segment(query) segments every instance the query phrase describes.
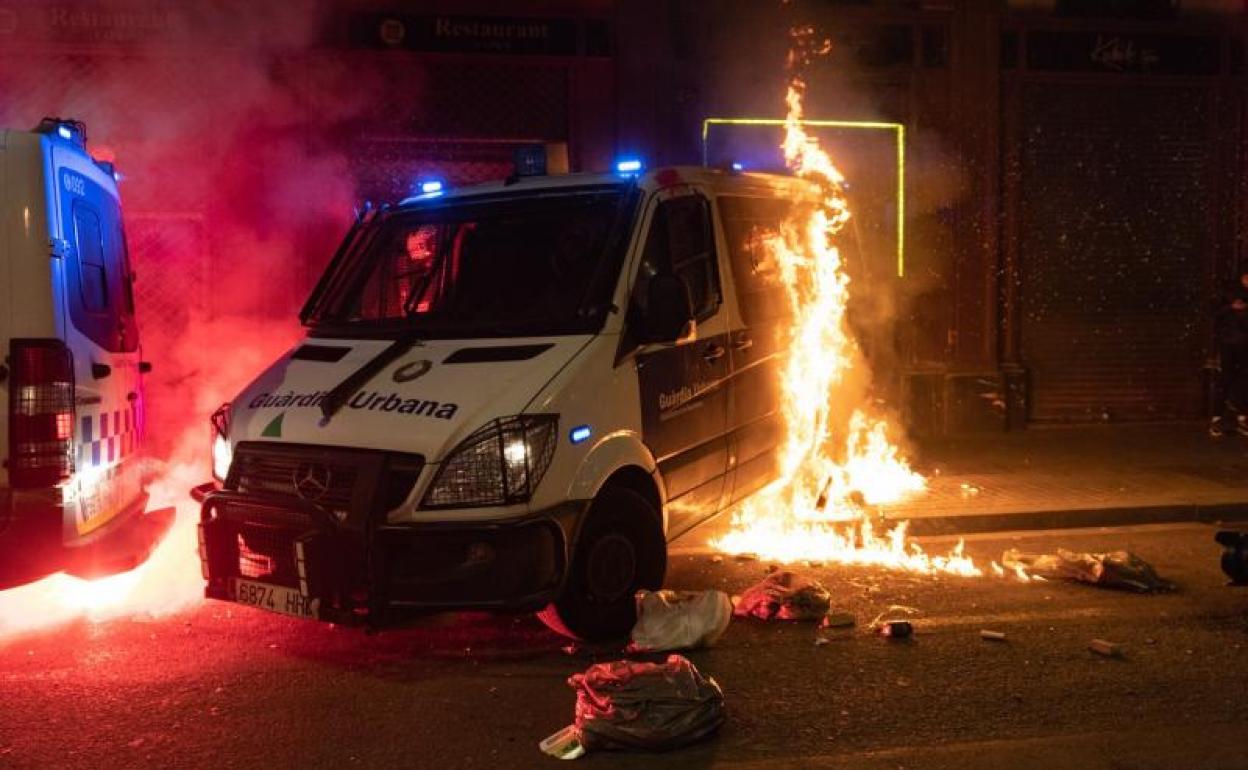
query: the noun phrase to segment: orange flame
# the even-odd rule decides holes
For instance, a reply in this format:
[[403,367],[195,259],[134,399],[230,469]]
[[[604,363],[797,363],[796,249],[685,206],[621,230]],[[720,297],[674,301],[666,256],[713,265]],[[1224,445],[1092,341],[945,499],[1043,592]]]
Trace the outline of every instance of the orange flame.
[[[868,517],[867,506],[898,502],[925,489],[925,480],[914,472],[889,438],[889,423],[857,409],[845,420],[836,419],[837,411],[852,394],[846,378],[865,363],[846,322],[850,282],[835,239],[850,218],[842,176],[816,138],[807,133],[802,124],[805,82],[794,74],[787,89],[783,149],[787,165],[795,174],[818,185],[822,201],[811,211],[798,214],[764,244],[778,265],[793,317],[782,387],[787,436],[782,452],[780,480],[744,502],[732,518],[730,531],[711,545],[727,553],[750,554],[782,562],[811,561],[883,566],[925,573],[944,572],[972,576],[983,574],[963,551],[961,541],[948,555],[930,556],[906,537],[906,524],[879,529]],[[809,28],[794,30],[795,44],[788,57],[791,71],[829,50],[827,41],[815,41]]]

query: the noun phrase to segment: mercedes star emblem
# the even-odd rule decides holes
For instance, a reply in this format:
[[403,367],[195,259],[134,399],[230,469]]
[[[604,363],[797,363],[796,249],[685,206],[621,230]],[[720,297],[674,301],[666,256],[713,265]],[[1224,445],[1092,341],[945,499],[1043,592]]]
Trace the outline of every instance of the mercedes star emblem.
[[326,466],[313,463],[302,463],[296,467],[293,476],[293,482],[295,490],[299,497],[305,500],[314,502],[322,498],[329,491],[331,479],[331,472]]

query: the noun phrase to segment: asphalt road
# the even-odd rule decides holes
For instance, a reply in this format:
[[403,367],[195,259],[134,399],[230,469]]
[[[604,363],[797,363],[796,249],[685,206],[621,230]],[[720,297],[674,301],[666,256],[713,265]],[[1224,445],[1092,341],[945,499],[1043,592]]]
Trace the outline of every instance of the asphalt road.
[[[1181,587],[1174,595],[1143,596],[1059,583],[1024,584],[997,578],[916,577],[860,568],[824,567],[805,570],[829,586],[836,605],[856,613],[860,628],[817,647],[812,625],[735,621],[717,647],[688,656],[723,686],[730,716],[718,736],[696,747],[663,755],[591,754],[578,761],[592,767],[875,768],[1246,768],[1248,752],[1248,590],[1224,586],[1211,529],[1186,524],[1178,527],[1054,532],[972,540],[967,549],[979,558],[996,558],[1009,545],[1038,550],[1132,548]],[[574,648],[529,617],[449,615],[430,618],[414,628],[375,636],[213,602],[161,620],[77,624],[0,641],[0,767],[137,767],[550,767],[556,762],[537,751],[538,741],[571,721],[574,695],[564,680],[594,662],[620,656],[617,648]],[[765,564],[712,558],[696,549],[673,558],[668,586],[738,591],[763,576]],[[886,641],[861,627],[891,604],[914,606],[916,635],[911,641]],[[1095,636],[1122,644],[1122,659],[1098,657],[1086,648]],[[981,641],[980,629],[1004,631],[1007,642]]]

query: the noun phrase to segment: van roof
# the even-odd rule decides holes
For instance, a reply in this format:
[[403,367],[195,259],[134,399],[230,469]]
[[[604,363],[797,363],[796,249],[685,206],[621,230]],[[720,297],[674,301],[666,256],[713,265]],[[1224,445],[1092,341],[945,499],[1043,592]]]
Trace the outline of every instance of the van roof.
[[807,198],[817,194],[817,187],[811,182],[789,175],[730,170],[699,166],[665,166],[628,176],[614,173],[578,173],[526,176],[513,181],[493,181],[459,188],[449,187],[438,193],[413,196],[400,202],[399,208],[422,204],[434,200],[440,201],[484,195],[517,194],[581,187],[604,186],[623,187],[634,184],[647,193],[688,183],[707,187],[714,194],[745,194]]

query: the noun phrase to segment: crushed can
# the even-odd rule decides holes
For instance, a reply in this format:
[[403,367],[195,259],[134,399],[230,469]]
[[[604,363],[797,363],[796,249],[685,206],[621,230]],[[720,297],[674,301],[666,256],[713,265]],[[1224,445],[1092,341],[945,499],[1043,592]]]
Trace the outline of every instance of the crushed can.
[[903,620],[891,620],[882,622],[879,628],[879,633],[883,636],[893,639],[901,639],[910,637],[913,633],[913,626],[909,621]]

